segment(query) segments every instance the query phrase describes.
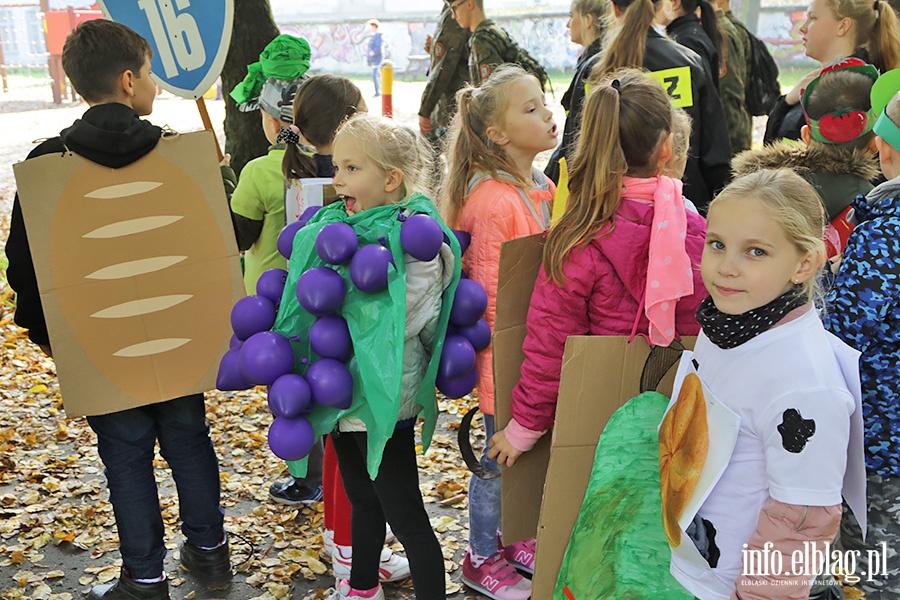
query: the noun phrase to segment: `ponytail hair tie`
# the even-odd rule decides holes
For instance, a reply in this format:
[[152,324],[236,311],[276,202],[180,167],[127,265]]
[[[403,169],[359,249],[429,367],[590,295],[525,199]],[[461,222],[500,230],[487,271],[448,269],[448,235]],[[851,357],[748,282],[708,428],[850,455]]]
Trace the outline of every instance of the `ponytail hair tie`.
[[283,142],[289,145],[297,145],[300,141],[299,135],[300,131],[298,127],[292,124],[288,127],[281,130],[277,137],[277,142]]
[[611,83],[611,87],[616,90],[619,95],[621,95],[622,90],[621,89],[621,84],[619,79],[613,79]]

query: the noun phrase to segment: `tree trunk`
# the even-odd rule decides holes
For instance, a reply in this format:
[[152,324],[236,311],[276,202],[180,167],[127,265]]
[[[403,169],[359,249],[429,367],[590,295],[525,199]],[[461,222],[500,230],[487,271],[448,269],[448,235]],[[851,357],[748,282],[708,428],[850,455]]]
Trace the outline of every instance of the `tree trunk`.
[[237,173],[251,160],[265,154],[269,145],[262,128],[258,111],[243,113],[239,111],[235,102],[228,94],[247,75],[247,65],[259,61],[259,56],[267,44],[279,34],[273,18],[268,0],[234,0],[234,15],[232,35],[228,53],[221,75],[223,94],[226,104],[226,113],[224,127],[226,138],[225,151],[231,154],[231,165]]

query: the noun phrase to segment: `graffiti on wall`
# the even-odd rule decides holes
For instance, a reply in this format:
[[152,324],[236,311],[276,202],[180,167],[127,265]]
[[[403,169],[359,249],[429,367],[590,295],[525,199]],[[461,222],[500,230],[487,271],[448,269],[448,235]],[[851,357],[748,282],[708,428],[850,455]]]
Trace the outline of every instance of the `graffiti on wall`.
[[[304,37],[309,41],[312,51],[312,66],[314,70],[344,73],[366,73],[370,69],[365,62],[370,28],[361,22],[349,24],[302,24],[281,26],[281,32]],[[515,19],[498,19],[498,24],[505,28],[548,69],[561,69],[574,67],[580,47],[570,42],[565,24],[567,16]],[[417,68],[420,59],[425,55],[424,46],[427,35],[434,33],[436,23],[421,21],[382,21],[380,28],[388,48],[388,58],[393,64],[396,72],[401,73]]]
[[806,10],[796,10],[795,11],[773,12],[764,12],[759,15],[758,29],[759,35],[769,46],[777,62],[781,65],[796,63],[808,63],[812,60],[805,56],[801,35],[799,30],[806,19]]
[[[282,32],[305,37],[311,45],[313,71],[365,74],[370,70],[366,63],[367,46],[370,33],[369,27],[363,22],[355,23],[302,24],[281,26]],[[570,72],[576,63],[582,47],[571,42],[566,25],[567,15],[554,15],[514,18],[497,18],[496,22],[509,31],[518,42],[549,70]],[[434,33],[435,21],[382,21],[380,28],[387,46],[387,57],[393,64],[396,72],[401,75],[406,72],[418,74],[425,54],[423,47],[427,36]],[[799,29],[805,19],[805,10],[785,10],[760,13],[757,31],[760,37],[766,41],[779,64],[807,63],[800,38]]]

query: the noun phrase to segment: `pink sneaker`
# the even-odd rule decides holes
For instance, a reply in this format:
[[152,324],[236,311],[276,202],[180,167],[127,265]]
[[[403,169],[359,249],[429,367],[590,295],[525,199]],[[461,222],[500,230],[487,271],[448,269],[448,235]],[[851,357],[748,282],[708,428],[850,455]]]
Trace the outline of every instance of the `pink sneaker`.
[[371,590],[357,590],[351,587],[348,580],[344,579],[339,584],[335,592],[328,600],[347,600],[354,599],[377,600],[385,600],[385,596],[382,588],[380,585]]
[[501,551],[486,560],[479,568],[474,568],[468,552],[464,559],[462,569],[462,581],[469,587],[495,600],[528,600],[531,596],[531,582],[520,574],[509,563]]
[[536,538],[529,538],[527,539],[502,548],[503,553],[509,563],[518,569],[533,575],[536,551]]

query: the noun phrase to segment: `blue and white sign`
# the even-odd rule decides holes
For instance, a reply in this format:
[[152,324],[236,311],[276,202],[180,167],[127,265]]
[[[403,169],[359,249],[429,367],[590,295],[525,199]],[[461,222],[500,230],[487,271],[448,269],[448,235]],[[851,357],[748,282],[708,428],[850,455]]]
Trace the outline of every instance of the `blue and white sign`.
[[151,65],[153,76],[161,87],[179,96],[192,99],[200,98],[218,78],[225,60],[231,38],[234,0],[99,0],[99,6],[107,18],[128,26],[147,39],[153,50]]

